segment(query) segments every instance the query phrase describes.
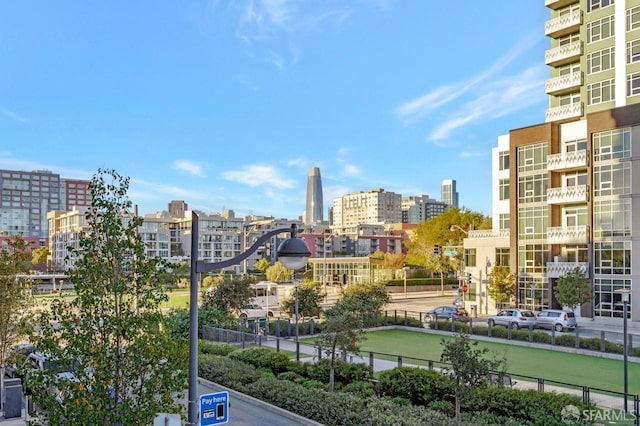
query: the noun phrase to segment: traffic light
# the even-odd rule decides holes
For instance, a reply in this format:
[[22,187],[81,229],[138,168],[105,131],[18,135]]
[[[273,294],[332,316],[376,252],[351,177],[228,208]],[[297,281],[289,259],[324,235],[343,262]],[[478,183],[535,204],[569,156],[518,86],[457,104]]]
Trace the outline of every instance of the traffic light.
[[435,244],[433,248],[433,253],[437,255],[441,254],[440,253],[440,246],[439,244]]
[[472,277],[471,273],[467,273],[466,279],[466,283],[469,285],[471,285],[472,281]]

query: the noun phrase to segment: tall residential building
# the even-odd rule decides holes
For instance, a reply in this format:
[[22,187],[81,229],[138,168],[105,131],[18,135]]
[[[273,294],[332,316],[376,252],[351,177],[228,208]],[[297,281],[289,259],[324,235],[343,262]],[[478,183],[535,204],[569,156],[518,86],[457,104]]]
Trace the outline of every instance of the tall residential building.
[[339,198],[333,199],[333,221],[332,226],[337,228],[357,226],[363,224],[375,224],[400,223],[402,218],[401,199],[401,195],[381,189],[377,189],[366,192],[359,192],[345,195]]
[[185,213],[188,209],[187,203],[182,200],[172,200],[168,205],[168,210],[170,217],[175,218],[184,218]]
[[551,68],[551,77],[544,86],[550,100],[544,123],[513,130],[500,138],[494,154],[498,159],[498,170],[494,167],[494,209],[498,208],[500,217],[496,224],[494,210],[494,230],[510,229],[510,266],[517,275],[517,303],[523,307],[536,309],[559,307],[554,295],[557,279],[576,267],[583,269],[592,283],[594,299],[578,309],[579,316],[594,319],[603,323],[620,324],[622,315],[621,289],[631,289],[630,319],[640,322],[640,230],[640,109],[640,0],[545,0],[551,19],[545,23],[545,35],[550,38],[551,48],[545,53],[545,63]]
[[61,187],[60,176],[49,171],[34,171],[30,172],[6,170],[0,170],[0,234],[4,236],[14,236],[21,235],[28,238],[39,238],[42,246],[46,245],[48,234],[47,212],[54,210],[60,210],[62,204],[60,199]]
[[459,201],[458,199],[459,195],[457,191],[456,184],[456,180],[451,179],[447,179],[442,181],[441,188],[441,201],[448,205],[450,207],[459,207]]
[[306,199],[305,224],[310,225],[318,224],[323,222],[323,198],[322,185],[320,171],[319,167],[311,167],[308,175]]
[[90,182],[89,180],[83,180],[60,178],[60,210],[68,211],[74,209],[74,207],[87,207],[91,205],[91,193],[89,188]]
[[445,211],[448,206],[446,203],[431,198],[427,195],[422,195],[420,196],[403,196],[401,201],[402,217],[402,223],[417,224],[420,222],[436,217]]

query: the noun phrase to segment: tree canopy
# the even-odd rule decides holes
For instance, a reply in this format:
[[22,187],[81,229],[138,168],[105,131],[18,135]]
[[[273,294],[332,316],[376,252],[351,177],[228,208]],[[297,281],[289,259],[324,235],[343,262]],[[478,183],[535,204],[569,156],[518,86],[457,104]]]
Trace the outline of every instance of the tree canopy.
[[[187,351],[183,342],[172,338],[166,329],[160,304],[168,299],[160,277],[165,265],[160,258],[145,258],[145,246],[137,230],[143,219],[132,214],[132,205],[127,196],[129,180],[113,170],[99,170],[89,184],[93,201],[86,215],[90,231],[81,235],[78,249],[73,249],[71,255],[76,261],[69,273],[69,281],[75,285],[76,297],[69,300],[58,298],[51,303],[51,310],[41,313],[31,338],[39,350],[62,365],[75,365],[73,378],[57,375],[51,371],[34,371],[29,378],[34,391],[34,401],[45,409],[37,414],[40,421],[50,424],[151,424],[158,412],[181,413],[185,408],[175,400],[187,389]],[[54,385],[65,403],[61,404],[47,390]]]
[[266,276],[267,280],[272,282],[281,283],[292,280],[293,275],[293,271],[290,270],[283,266],[281,262],[277,261],[274,265],[269,266],[266,270]]
[[250,286],[257,282],[256,278],[250,275],[243,276],[222,274],[217,277],[211,277],[211,285],[202,289],[202,307],[215,307],[224,312],[231,314],[237,314],[240,310],[245,309],[252,303],[252,300],[255,296],[255,290]]
[[487,291],[490,297],[494,299],[495,302],[501,304],[508,303],[515,294],[516,288],[516,275],[510,272],[509,267],[497,265],[493,268],[488,278],[487,287]]
[[563,306],[566,306],[573,310],[578,306],[584,303],[591,301],[593,296],[593,291],[591,287],[590,280],[586,277],[585,273],[580,267],[576,267],[557,280],[554,295],[559,304]]
[[[305,317],[315,317],[320,315],[320,305],[324,296],[322,293],[322,284],[318,282],[302,282],[298,288],[298,315]],[[281,302],[281,306],[283,311],[290,315],[295,314],[295,292]]]

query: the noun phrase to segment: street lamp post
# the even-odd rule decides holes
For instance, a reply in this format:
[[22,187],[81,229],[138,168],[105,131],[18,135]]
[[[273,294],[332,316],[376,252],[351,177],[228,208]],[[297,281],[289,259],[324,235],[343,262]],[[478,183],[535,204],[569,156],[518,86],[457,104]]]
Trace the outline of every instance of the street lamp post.
[[311,254],[303,240],[297,238],[298,228],[294,225],[289,228],[275,229],[264,234],[247,250],[235,257],[224,261],[214,262],[198,261],[199,226],[197,213],[192,212],[191,243],[190,298],[189,367],[188,388],[188,424],[194,426],[198,424],[197,401],[198,397],[197,386],[198,354],[198,274],[221,269],[238,264],[247,258],[268,240],[278,234],[290,232],[290,238],[284,240],[278,248],[277,253],[278,258],[284,267],[294,270],[302,268],[306,265]]
[[625,413],[628,413],[628,342],[628,330],[627,326],[628,306],[631,290],[627,288],[621,289],[615,292],[622,294],[623,309],[623,336],[624,340],[623,345],[623,370],[624,392],[624,409]]
[[300,360],[299,339],[299,303],[298,292],[299,288],[298,284],[295,280],[295,276],[294,275],[295,295],[295,323],[296,333],[295,337],[296,347],[296,360],[298,361]]

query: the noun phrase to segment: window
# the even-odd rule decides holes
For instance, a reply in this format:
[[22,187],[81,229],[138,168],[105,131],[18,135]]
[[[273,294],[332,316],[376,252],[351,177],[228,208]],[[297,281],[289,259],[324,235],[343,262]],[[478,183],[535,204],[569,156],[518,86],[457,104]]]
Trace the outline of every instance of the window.
[[544,273],[546,270],[546,265],[548,253],[548,244],[527,244],[519,246],[518,250],[518,271],[521,273]]
[[506,247],[507,248],[496,248],[496,252],[495,259],[496,266],[506,266],[508,267],[510,263],[510,248]]
[[614,4],[614,0],[588,0],[587,7],[588,5],[588,10],[589,12],[595,10],[609,6]]
[[587,185],[587,176],[586,172],[571,172],[567,173],[563,176],[564,182],[566,187],[571,187],[583,185]]
[[548,174],[538,174],[518,177],[518,186],[519,196],[518,198],[520,203],[526,203],[546,201],[548,181]]
[[599,196],[622,195],[630,194],[631,182],[631,170],[629,161],[621,163],[598,166],[594,166],[594,196],[598,197]]
[[509,152],[507,151],[501,151],[503,152],[499,152],[499,170],[508,170],[509,168]]
[[579,42],[580,38],[579,34],[575,33],[567,35],[558,38],[559,46],[562,46],[570,44],[575,42]]
[[593,141],[594,161],[605,161],[613,159],[627,158],[631,157],[631,128],[622,128],[613,130],[595,133],[593,136]]
[[610,47],[599,51],[597,51],[587,55],[587,74],[591,74],[611,69],[614,67],[615,50],[614,47]]
[[475,267],[476,265],[476,249],[474,248],[469,248],[471,249],[466,249],[464,250],[464,254],[465,266],[468,267]]
[[510,216],[509,212],[504,214],[499,214],[499,229],[502,230],[509,230],[510,228]]
[[587,146],[587,144],[586,139],[579,139],[581,140],[576,140],[568,141],[564,142],[564,152],[572,152],[586,150]]
[[626,58],[627,64],[629,64],[640,61],[640,39],[636,39],[627,43],[626,54]]
[[509,198],[509,179],[500,179],[499,182],[499,200],[508,200]]
[[615,88],[613,79],[593,83],[587,86],[587,101],[588,105],[592,105],[610,101],[614,99],[614,94]]
[[617,242],[594,242],[594,274],[614,274],[631,275],[631,241],[619,241]]
[[[622,294],[618,291],[625,288],[631,290],[631,280],[623,279],[614,279],[594,278],[594,295],[595,315],[603,317],[623,317],[624,307],[622,301]],[[628,318],[630,318],[631,308],[631,303],[628,303],[627,308]]]
[[564,66],[558,68],[559,76],[562,76],[580,72],[580,63],[578,62],[579,63],[575,63]]
[[558,97],[559,105],[562,106],[570,105],[578,103],[580,103],[580,92],[576,92],[574,93],[569,94],[565,95],[562,95]]
[[620,198],[622,199],[604,200],[596,200],[594,203],[594,237],[600,237],[630,236],[632,220],[631,215],[632,210],[630,198]]
[[587,43],[591,43],[606,39],[614,36],[614,15],[610,15],[591,22],[587,24]]
[[548,207],[546,206],[520,208],[518,212],[518,217],[519,239],[523,240],[538,239],[543,239],[547,237],[548,214]]
[[629,31],[634,30],[640,28],[640,6],[639,6],[626,10],[626,30]]
[[567,227],[571,227],[582,226],[587,225],[587,206],[581,206],[579,207],[568,207],[563,209],[563,213],[564,219],[563,224]]
[[627,96],[631,96],[638,95],[640,94],[640,73],[635,73],[627,76]]
[[518,172],[522,172],[538,170],[546,170],[547,154],[547,142],[520,147],[518,147],[517,160]]

